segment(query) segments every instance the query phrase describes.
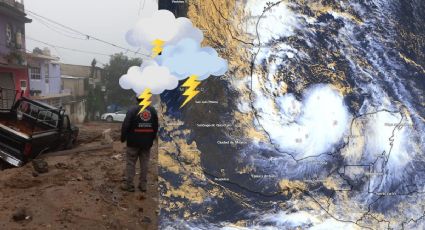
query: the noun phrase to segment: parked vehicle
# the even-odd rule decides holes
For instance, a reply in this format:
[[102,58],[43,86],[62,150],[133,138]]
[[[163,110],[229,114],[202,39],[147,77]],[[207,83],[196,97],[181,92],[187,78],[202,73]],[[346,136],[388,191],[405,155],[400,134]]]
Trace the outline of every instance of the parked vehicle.
[[[45,152],[72,148],[78,138],[79,129],[71,124],[68,116],[63,109],[59,109],[46,104],[23,97],[21,97],[10,109],[0,105],[0,159],[14,166],[21,166]],[[0,104],[4,100],[10,101],[10,99],[0,98]]]
[[109,122],[123,122],[125,119],[127,111],[116,111],[118,112],[110,113],[106,113],[101,116],[101,120],[103,120]]
[[116,104],[111,104],[107,106],[107,110],[106,113],[114,113],[118,111],[122,111],[127,110],[127,108]]

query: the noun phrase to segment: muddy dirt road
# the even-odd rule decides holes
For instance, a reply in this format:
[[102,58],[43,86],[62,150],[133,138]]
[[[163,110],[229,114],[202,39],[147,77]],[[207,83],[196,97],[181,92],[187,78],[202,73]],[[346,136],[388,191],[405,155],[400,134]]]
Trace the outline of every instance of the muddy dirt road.
[[149,168],[148,183],[148,193],[142,193],[138,191],[131,193],[121,191],[120,186],[122,182],[125,156],[125,145],[119,142],[120,124],[98,123],[88,123],[80,127],[80,136],[78,149],[101,145],[101,133],[106,129],[112,129],[112,136],[114,140],[112,146],[106,149],[61,156],[51,156],[42,158],[48,163],[48,172],[43,174],[36,174],[31,163],[21,168],[17,168],[0,171],[0,229],[85,229],[97,230],[102,229],[157,229],[158,200],[157,161],[157,144],[152,148],[151,161]]

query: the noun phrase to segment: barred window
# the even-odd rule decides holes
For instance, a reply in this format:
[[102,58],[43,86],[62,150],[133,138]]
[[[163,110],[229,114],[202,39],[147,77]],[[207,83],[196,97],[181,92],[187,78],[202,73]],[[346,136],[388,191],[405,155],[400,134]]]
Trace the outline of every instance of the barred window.
[[41,80],[41,72],[39,67],[30,67],[30,78],[34,80]]

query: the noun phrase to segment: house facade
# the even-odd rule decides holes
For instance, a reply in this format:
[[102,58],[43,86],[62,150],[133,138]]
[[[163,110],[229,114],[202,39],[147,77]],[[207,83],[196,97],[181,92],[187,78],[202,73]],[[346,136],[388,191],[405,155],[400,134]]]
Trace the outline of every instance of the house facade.
[[[18,92],[18,98],[21,94],[28,97],[30,95],[29,88],[29,83],[28,72],[25,53],[26,48],[25,45],[25,24],[32,22],[28,17],[27,19],[24,9],[23,1],[11,0],[0,0],[0,87],[3,88],[15,90]],[[0,95],[3,97],[6,95]]]
[[61,74],[66,76],[81,77],[87,79],[87,84],[94,88],[95,87],[103,83],[103,76],[104,76],[102,68],[94,66],[75,65],[69,64],[63,64],[62,62],[60,66],[61,70]]
[[87,114],[87,93],[85,85],[86,85],[86,79],[82,77],[77,77],[66,75],[61,75],[62,86],[63,92],[70,95],[70,100],[66,103],[64,105],[65,110],[69,112],[70,120],[74,123],[81,123],[85,122]]
[[105,101],[104,103],[105,88],[103,78],[103,69],[95,66],[95,61],[92,66],[75,65],[67,64],[61,64],[61,71],[62,85],[64,92],[70,93],[73,99],[73,103],[69,105],[71,113],[76,112],[70,117],[77,122],[80,122],[83,118],[86,120],[95,120],[101,113],[105,111]]
[[95,109],[97,104],[92,101],[99,101],[99,93],[94,93],[101,91],[103,71],[100,67],[75,65],[59,63],[59,58],[53,57],[47,49],[41,50],[36,48],[32,53],[27,53],[31,89],[30,90],[32,99],[44,102],[53,106],[65,109],[69,115],[70,119],[73,123],[82,123],[88,120],[92,120],[96,111],[100,111],[102,109]]
[[57,95],[58,96],[62,93],[61,86],[61,74],[59,61],[58,57],[51,56],[49,49],[45,48],[44,50],[36,49],[31,53],[27,53],[26,57],[27,57],[29,77],[30,83],[30,92],[31,96],[40,96],[44,97]]

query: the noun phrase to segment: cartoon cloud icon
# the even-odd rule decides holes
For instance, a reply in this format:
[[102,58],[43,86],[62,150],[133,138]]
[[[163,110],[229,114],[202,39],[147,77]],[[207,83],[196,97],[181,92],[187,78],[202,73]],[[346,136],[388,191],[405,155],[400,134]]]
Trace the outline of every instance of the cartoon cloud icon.
[[122,76],[119,81],[120,86],[124,89],[132,89],[135,93],[139,95],[143,93],[146,89],[150,89],[153,94],[159,94],[166,90],[170,90],[175,89],[178,85],[178,80],[175,76],[171,74],[167,67],[163,67],[158,65],[155,61],[145,61],[141,66],[134,66],[129,69],[126,75]]
[[226,60],[218,56],[218,54],[212,47],[201,47],[200,43],[192,39],[188,38],[180,41],[175,45],[169,45],[164,48],[160,57],[157,58],[160,65],[168,68],[172,74],[176,76],[180,81],[192,75],[198,76],[198,80],[204,80],[211,76],[220,76],[226,73],[228,69],[228,64]]
[[139,47],[149,52],[157,46],[172,44],[175,44],[184,38],[190,38],[200,43],[203,39],[203,35],[202,31],[195,27],[189,19],[184,17],[175,18],[174,14],[167,10],[159,10],[154,12],[148,17],[144,17],[140,18],[136,26],[126,33],[126,41],[132,46]]

